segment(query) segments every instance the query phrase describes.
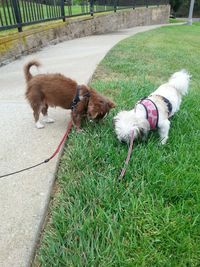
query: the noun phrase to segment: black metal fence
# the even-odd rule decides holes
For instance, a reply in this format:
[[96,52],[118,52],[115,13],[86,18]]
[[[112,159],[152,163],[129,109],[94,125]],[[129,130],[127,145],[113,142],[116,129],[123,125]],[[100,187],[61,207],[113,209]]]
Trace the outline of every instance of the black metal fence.
[[0,0],[0,30],[4,30],[14,28],[18,28],[18,31],[22,31],[22,26],[43,22],[53,20],[57,20],[61,19],[65,22],[65,18],[74,16],[87,15],[92,15],[97,12],[116,11],[120,9],[141,7],[142,6],[155,6],[164,5],[168,4],[169,0]]

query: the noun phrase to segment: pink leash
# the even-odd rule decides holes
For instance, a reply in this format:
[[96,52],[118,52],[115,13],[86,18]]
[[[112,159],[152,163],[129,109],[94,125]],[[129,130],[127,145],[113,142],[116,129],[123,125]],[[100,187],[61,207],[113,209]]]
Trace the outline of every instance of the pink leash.
[[134,131],[132,131],[131,134],[130,143],[128,152],[124,167],[122,169],[120,175],[119,174],[118,180],[121,181],[124,176],[129,162],[131,155],[133,147],[134,137]]

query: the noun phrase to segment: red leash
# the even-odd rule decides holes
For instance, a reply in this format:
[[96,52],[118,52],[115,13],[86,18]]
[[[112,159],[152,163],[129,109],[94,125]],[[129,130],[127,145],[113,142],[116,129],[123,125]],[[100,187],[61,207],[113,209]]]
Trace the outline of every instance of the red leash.
[[10,173],[3,175],[0,176],[0,178],[3,178],[9,176],[25,171],[36,167],[46,163],[48,162],[56,156],[56,155],[60,150],[64,142],[68,136],[71,130],[73,123],[72,125],[72,120],[70,120],[70,123],[69,121],[67,129],[61,141],[53,154],[48,158],[40,163],[37,164],[20,170]]
[[51,157],[45,160],[45,163],[49,161],[54,158],[57,153],[59,152],[62,145],[68,136],[71,130],[73,124],[71,119],[70,122],[69,121],[67,129],[62,139],[54,153],[51,155]]
[[[54,152],[51,156],[40,163],[37,164],[20,170],[10,173],[3,175],[0,176],[0,178],[3,178],[9,176],[25,171],[36,167],[46,163],[53,159],[60,150],[64,142],[68,136],[71,130],[73,123],[72,125],[72,120],[71,120],[68,125],[67,129],[63,137],[58,146]],[[130,158],[133,147],[134,136],[134,132],[132,130],[131,135],[130,144],[127,157],[125,162],[125,166],[123,168],[119,177],[118,178],[119,182],[124,177]]]
[[134,131],[132,131],[131,134],[130,143],[128,152],[124,167],[122,169],[120,174],[118,178],[119,181],[121,181],[125,174],[126,170],[127,167],[130,159],[131,153],[133,148],[134,136]]

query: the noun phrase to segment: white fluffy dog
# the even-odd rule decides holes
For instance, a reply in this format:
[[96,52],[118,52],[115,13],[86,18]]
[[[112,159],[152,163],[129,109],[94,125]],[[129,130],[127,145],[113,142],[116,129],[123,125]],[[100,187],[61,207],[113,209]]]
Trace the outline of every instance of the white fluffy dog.
[[150,130],[158,128],[160,139],[162,144],[165,144],[168,138],[168,134],[170,127],[170,123],[169,118],[174,115],[174,113],[178,111],[182,100],[182,96],[187,94],[189,85],[190,77],[189,73],[185,70],[181,70],[181,71],[174,73],[170,78],[167,83],[163,84],[159,88],[146,98],[141,99],[136,103],[135,108],[129,111],[121,111],[114,117],[114,121],[115,131],[119,140],[124,141],[129,143],[132,132],[135,139],[139,137],[146,138]]

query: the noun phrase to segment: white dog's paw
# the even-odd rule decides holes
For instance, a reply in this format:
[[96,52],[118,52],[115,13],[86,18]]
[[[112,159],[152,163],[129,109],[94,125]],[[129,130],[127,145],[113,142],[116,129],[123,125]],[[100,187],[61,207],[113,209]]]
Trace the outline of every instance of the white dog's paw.
[[44,116],[43,121],[43,122],[48,123],[53,123],[56,121],[54,119],[47,116]]
[[37,129],[41,129],[44,128],[44,125],[38,121],[36,123],[36,127]]
[[168,137],[166,137],[162,139],[161,142],[162,145],[166,144],[166,143],[168,139]]

